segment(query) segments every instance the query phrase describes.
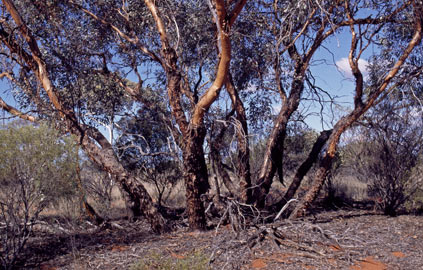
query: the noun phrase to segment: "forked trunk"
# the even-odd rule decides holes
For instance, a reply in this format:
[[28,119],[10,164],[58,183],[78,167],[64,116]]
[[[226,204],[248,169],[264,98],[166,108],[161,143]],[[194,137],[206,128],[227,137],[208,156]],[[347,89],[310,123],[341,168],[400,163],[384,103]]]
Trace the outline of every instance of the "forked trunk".
[[352,125],[366,110],[363,106],[358,105],[349,115],[345,116],[338,121],[334,127],[332,132],[328,139],[327,148],[318,168],[317,172],[315,174],[311,187],[292,212],[289,217],[291,219],[300,217],[305,215],[307,208],[308,210],[318,196],[323,185],[331,168],[333,160],[334,160],[337,146],[341,136],[344,131]]

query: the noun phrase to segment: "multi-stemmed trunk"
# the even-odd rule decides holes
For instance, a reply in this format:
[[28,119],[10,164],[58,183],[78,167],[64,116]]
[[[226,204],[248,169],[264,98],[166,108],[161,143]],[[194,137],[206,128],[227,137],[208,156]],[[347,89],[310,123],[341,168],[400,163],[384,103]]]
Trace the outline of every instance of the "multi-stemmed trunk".
[[326,130],[321,132],[319,136],[316,140],[307,158],[298,168],[283,198],[273,206],[279,209],[284,206],[287,202],[293,198],[296,192],[300,186],[305,175],[306,175],[318,158],[320,152],[327,141],[329,137],[333,130]]

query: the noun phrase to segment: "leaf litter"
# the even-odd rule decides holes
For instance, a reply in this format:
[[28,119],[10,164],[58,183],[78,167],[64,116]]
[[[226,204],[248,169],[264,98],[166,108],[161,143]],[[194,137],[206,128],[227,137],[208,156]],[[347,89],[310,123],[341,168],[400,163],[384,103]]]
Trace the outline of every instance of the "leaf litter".
[[125,220],[115,221],[120,225],[85,233],[62,234],[49,232],[35,232],[24,253],[19,266],[23,269],[61,269],[65,270],[80,269],[129,269],[135,264],[152,253],[178,260],[196,252],[200,252],[208,256],[210,269],[284,269],[288,270],[305,269],[349,269],[353,270],[404,269],[423,269],[423,216],[404,215],[396,217],[389,217],[362,210],[339,210],[320,213],[302,220],[283,220],[273,223],[250,226],[235,233],[229,225],[204,232],[190,232],[187,227],[181,225],[173,232],[162,235],[154,235],[149,229],[148,224],[142,221],[131,223]]

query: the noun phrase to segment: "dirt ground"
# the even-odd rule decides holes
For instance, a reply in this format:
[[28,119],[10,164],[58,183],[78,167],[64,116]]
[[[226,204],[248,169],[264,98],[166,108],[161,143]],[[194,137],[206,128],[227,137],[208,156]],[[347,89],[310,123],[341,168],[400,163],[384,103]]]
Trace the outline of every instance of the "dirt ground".
[[269,224],[252,227],[235,233],[229,224],[206,232],[189,232],[186,227],[181,227],[177,231],[163,235],[153,235],[144,222],[130,223],[118,220],[113,227],[92,233],[65,234],[39,233],[35,235],[27,247],[25,263],[21,263],[21,269],[64,270],[79,269],[130,269],[132,265],[154,254],[179,260],[198,251],[207,256],[211,269],[347,269],[355,270],[364,269],[372,270],[385,269],[423,269],[423,216],[404,215],[396,217],[388,217],[362,210],[337,210],[339,211],[324,212],[303,220],[291,221],[284,220]]

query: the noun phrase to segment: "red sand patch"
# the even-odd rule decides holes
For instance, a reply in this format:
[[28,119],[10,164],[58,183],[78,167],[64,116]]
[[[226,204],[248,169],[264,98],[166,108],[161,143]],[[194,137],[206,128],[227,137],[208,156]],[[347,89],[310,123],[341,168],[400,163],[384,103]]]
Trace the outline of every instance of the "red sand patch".
[[120,252],[128,250],[129,248],[128,246],[124,246],[114,245],[113,247],[112,245],[111,251],[114,252]]
[[266,267],[267,266],[266,262],[262,259],[254,259],[251,264],[251,267],[255,269],[261,269]]
[[392,255],[398,258],[403,258],[407,256],[402,252],[398,251],[396,252],[392,252]]
[[381,262],[376,260],[372,257],[368,257],[363,260],[359,262],[355,265],[350,268],[352,270],[388,270],[387,265]]

